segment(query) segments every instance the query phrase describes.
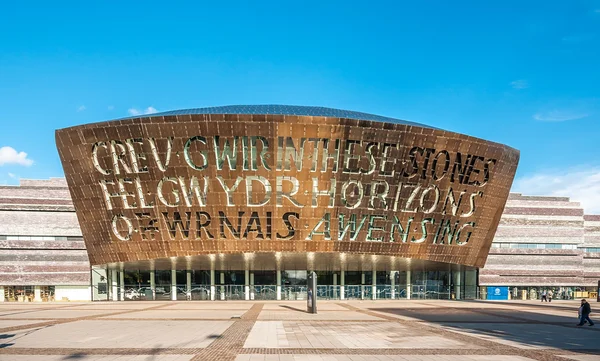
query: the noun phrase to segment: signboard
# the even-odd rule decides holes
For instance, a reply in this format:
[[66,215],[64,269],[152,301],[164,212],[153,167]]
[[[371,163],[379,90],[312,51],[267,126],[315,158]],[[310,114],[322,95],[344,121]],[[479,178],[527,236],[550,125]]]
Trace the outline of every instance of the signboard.
[[509,288],[505,286],[500,287],[496,286],[488,286],[487,289],[487,299],[490,300],[508,300]]

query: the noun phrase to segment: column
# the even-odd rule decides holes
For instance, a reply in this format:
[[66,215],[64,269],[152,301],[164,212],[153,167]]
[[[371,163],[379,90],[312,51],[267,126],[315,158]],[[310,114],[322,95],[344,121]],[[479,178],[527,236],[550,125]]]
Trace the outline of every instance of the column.
[[412,288],[411,281],[411,270],[407,270],[406,273],[406,295],[407,299],[411,299]]
[[337,287],[337,273],[334,273],[333,276],[333,298],[336,299],[338,298],[338,291],[336,285]]
[[462,273],[463,275],[462,269],[461,271],[453,272],[454,280],[454,289],[455,299],[457,300],[462,299],[461,289],[462,281]]
[[192,299],[191,295],[192,283],[192,275],[191,270],[186,270],[186,298],[187,300],[191,300]]
[[340,273],[340,300],[344,300],[345,298],[345,270],[342,269]]
[[213,266],[211,264],[210,277],[210,300],[213,301],[215,300],[215,293],[216,289],[215,284],[215,271]]
[[462,282],[464,286],[462,297],[462,299],[473,298],[477,298],[477,270],[465,270],[464,275]]
[[119,274],[120,278],[119,276],[120,295],[119,299],[122,301],[126,300],[125,299],[125,295],[124,278],[124,272],[122,269],[121,272]]
[[41,296],[41,287],[37,285],[35,286],[34,287],[34,302],[40,302],[42,301]]
[[152,293],[152,300],[154,300],[156,299],[155,286],[155,270],[151,270],[150,273],[150,286]]
[[220,272],[220,300],[225,300],[225,289],[224,285],[225,281],[225,274],[224,272]]
[[112,293],[111,284],[112,286],[111,280],[111,276],[110,272],[107,267],[106,271],[106,275],[107,291],[107,301],[109,301],[113,298],[111,298]]
[[250,274],[249,269],[246,268],[245,271],[245,279],[244,288],[245,300],[250,300],[250,286],[249,288],[250,280]]
[[176,274],[176,270],[172,269],[171,272],[171,300],[176,301],[177,299],[177,291]]
[[276,298],[277,300],[281,300],[281,290],[282,292],[281,283],[281,270],[278,269],[276,272],[276,283],[277,281],[276,290]]
[[108,267],[104,269],[105,273],[106,287],[107,294],[106,295],[106,301],[110,301],[112,299],[111,296],[112,292],[111,288],[111,284],[110,273]]
[[254,281],[254,274],[252,271],[250,274],[250,300],[254,300],[255,296]]
[[391,295],[391,299],[395,299],[395,276],[397,271],[391,271],[390,274]]
[[364,300],[365,286],[365,276],[364,272],[361,272],[361,300]]
[[375,300],[377,299],[377,290],[376,283],[377,279],[376,275],[376,271],[375,266],[372,272],[372,299]]
[[5,302],[5,293],[4,286],[0,286],[0,302]]
[[110,273],[111,273],[112,291],[112,300],[114,301],[118,301],[118,281],[117,276],[118,278],[118,272],[115,270],[111,270]]

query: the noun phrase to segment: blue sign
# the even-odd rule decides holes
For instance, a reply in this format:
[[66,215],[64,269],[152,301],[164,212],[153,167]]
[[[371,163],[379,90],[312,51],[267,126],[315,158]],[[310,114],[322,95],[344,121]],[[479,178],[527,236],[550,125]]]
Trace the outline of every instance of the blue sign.
[[487,299],[490,300],[508,300],[509,288],[506,286],[499,287],[493,286],[488,286],[487,289]]

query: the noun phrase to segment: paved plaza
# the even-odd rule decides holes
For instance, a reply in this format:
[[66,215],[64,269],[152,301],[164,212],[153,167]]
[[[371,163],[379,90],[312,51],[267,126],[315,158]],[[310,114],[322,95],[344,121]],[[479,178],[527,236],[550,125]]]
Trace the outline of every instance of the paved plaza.
[[341,361],[375,360],[384,361],[408,360],[412,361],[439,360],[451,361],[524,360],[600,360],[600,326],[575,328],[578,301],[558,301],[542,304],[538,302],[516,302],[402,300],[398,301],[320,301],[318,315],[306,314],[304,302],[267,301],[263,302],[129,302],[29,304],[25,303],[0,303],[0,360],[13,361],[104,360],[165,361],[217,360],[254,361],[262,360]]

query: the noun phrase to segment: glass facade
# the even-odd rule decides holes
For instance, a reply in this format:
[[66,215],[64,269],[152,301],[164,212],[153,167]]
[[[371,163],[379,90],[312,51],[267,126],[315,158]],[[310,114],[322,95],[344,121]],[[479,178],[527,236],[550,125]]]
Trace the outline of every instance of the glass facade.
[[[93,277],[97,283],[94,287],[94,300],[293,300],[307,300],[307,278],[310,271],[293,269],[277,271],[267,270],[248,271],[242,270],[127,270],[121,271],[105,271],[107,277]],[[478,298],[477,269],[464,269],[462,270],[430,271],[315,271],[317,278],[317,298],[322,299],[338,300],[347,299],[473,299]]]

